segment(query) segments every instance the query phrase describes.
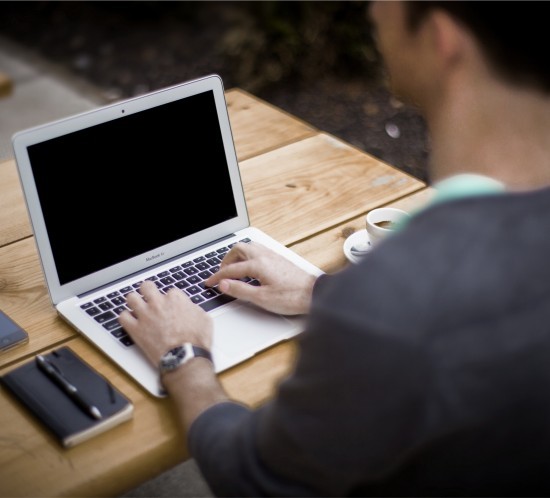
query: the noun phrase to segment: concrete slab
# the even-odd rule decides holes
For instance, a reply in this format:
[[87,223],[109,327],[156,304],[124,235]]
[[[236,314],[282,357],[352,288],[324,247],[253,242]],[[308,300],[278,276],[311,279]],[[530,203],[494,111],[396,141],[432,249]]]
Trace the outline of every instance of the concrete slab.
[[15,85],[11,96],[0,100],[0,161],[12,158],[11,138],[14,133],[21,130],[92,109],[97,107],[97,103],[79,95],[58,81],[48,76],[38,76],[24,82]]
[[15,132],[95,108],[106,103],[106,99],[98,90],[68,73],[61,68],[49,63],[33,52],[11,41],[0,37],[0,72],[4,73],[14,82],[11,94],[0,99],[0,161],[14,158],[10,139]]
[[11,48],[7,46],[6,42],[0,40],[0,72],[4,73],[10,77],[14,83],[22,82],[37,75],[37,68],[30,65],[13,56]]

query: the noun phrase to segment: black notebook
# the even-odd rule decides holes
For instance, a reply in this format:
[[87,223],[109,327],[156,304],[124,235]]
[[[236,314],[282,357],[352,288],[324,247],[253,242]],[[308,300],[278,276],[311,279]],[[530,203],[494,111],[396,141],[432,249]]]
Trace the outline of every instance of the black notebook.
[[[55,370],[55,374],[64,378],[65,389],[49,375],[33,360],[9,372],[0,378],[3,384],[55,435],[63,446],[71,447],[111,428],[131,418],[133,414],[133,404],[107,380],[68,347],[63,347],[43,356],[49,368]],[[75,388],[79,398],[69,395],[66,388],[69,384]],[[86,406],[91,406],[93,410],[86,410]],[[86,401],[78,403],[78,399]]]

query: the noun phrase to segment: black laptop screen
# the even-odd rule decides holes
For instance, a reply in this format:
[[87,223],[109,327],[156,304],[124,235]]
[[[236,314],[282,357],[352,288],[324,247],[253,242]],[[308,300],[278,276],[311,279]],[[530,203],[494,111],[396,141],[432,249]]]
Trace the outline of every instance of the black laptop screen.
[[232,218],[237,214],[212,90],[203,93],[101,124],[28,147],[28,152],[60,282],[64,284]]

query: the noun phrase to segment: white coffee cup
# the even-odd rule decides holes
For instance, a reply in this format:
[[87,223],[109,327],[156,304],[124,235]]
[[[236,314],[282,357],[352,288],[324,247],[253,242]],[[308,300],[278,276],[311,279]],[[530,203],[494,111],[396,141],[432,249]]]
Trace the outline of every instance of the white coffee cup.
[[383,239],[401,227],[401,226],[410,216],[406,211],[394,208],[387,207],[383,208],[377,208],[370,211],[366,216],[366,228],[372,248]]

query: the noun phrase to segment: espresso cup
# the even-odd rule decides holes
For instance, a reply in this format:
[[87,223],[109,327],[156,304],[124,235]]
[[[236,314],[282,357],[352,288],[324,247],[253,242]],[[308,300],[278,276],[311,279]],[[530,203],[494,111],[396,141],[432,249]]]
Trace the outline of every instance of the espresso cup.
[[372,248],[376,245],[383,239],[401,227],[402,225],[410,216],[407,212],[399,209],[386,207],[388,208],[377,208],[370,211],[366,216],[366,228]]

